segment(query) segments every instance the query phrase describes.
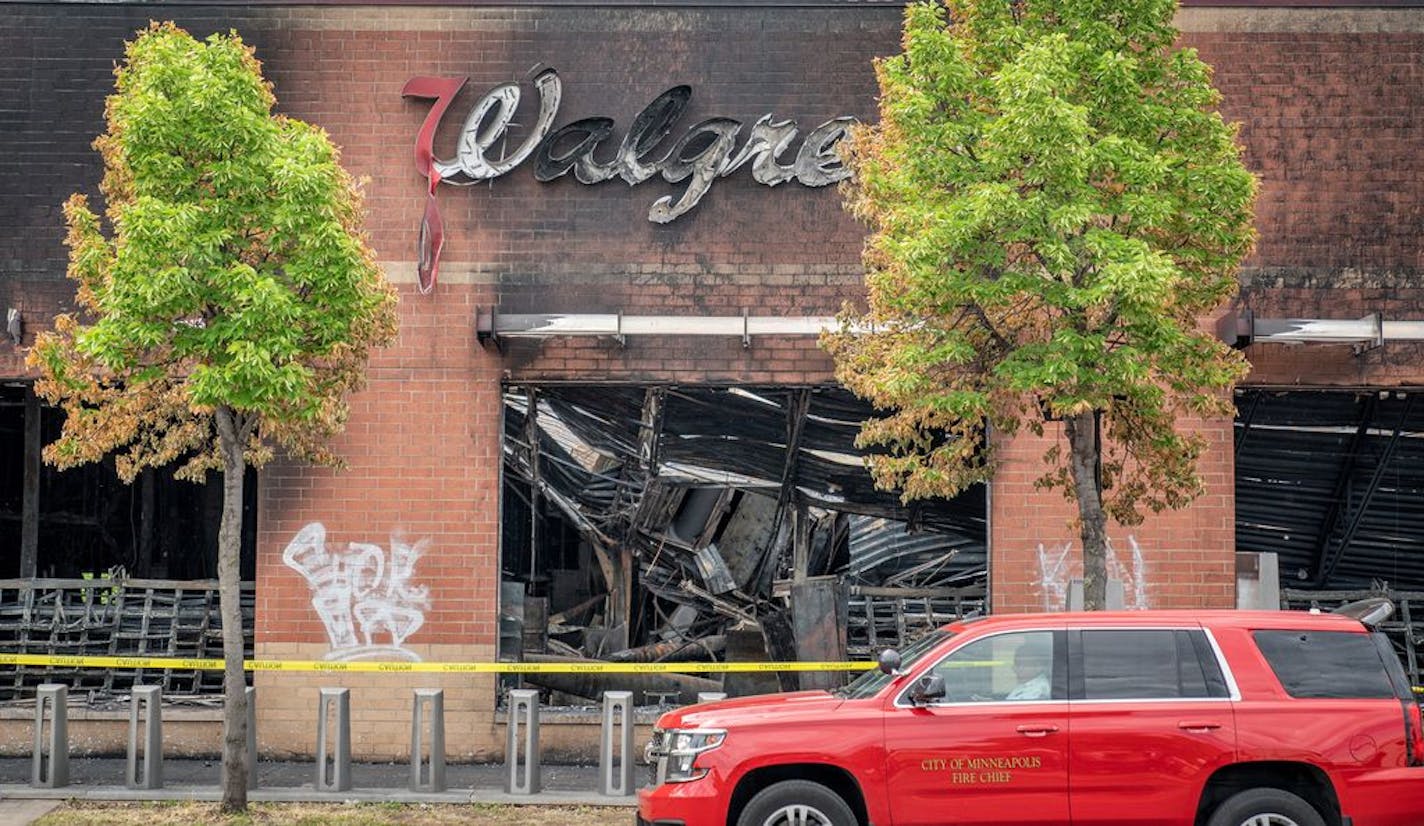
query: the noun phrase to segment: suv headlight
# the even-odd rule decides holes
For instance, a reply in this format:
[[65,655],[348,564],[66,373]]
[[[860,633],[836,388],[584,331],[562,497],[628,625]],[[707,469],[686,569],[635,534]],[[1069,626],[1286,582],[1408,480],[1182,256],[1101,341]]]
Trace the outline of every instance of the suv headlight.
[[656,729],[645,751],[647,762],[655,769],[657,782],[686,782],[706,776],[707,770],[693,766],[698,755],[721,746],[726,738],[725,730],[703,729]]

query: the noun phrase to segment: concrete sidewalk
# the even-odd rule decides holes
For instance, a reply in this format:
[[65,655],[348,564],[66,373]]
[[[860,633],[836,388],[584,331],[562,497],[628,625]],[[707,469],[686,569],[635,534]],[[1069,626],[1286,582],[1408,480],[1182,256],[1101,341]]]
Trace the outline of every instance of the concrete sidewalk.
[[0,826],[26,826],[61,805],[62,801],[56,800],[34,800],[0,799]]
[[[259,787],[248,794],[254,802],[326,802],[493,803],[547,805],[634,806],[635,796],[610,797],[598,794],[599,771],[596,766],[545,765],[540,768],[541,792],[531,795],[510,795],[503,791],[507,772],[503,764],[450,764],[446,766],[447,793],[421,793],[408,791],[410,767],[406,764],[352,763],[352,789],[344,792],[320,792],[315,789],[316,766],[314,762],[263,762],[257,765]],[[32,761],[21,758],[0,758],[0,806],[7,802],[79,799],[122,800],[219,800],[220,763],[216,760],[167,759],[163,764],[164,788],[153,790],[128,789],[124,783],[126,760],[117,758],[70,758],[70,785],[53,789],[39,789],[29,786]],[[647,768],[639,766],[635,773],[635,786],[648,778]],[[11,822],[0,809],[0,826],[9,826]]]

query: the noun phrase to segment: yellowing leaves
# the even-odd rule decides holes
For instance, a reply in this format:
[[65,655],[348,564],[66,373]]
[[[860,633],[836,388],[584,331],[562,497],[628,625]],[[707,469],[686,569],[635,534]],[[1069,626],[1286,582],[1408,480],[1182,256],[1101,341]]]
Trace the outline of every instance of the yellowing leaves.
[[215,35],[200,43],[170,23],[159,23],[138,34],[116,72],[116,92],[106,104],[107,132],[94,142],[104,158],[107,228],[80,195],[66,202],[70,267],[85,320],[60,317],[53,332],[40,337],[29,359],[44,375],[36,389],[68,413],[63,437],[46,451],[51,462],[76,463],[117,451],[123,475],[183,457],[191,477],[222,466],[214,413],[230,410],[247,461],[259,464],[269,458],[271,441],[304,458],[336,461],[323,444],[345,421],[345,396],[362,385],[368,352],[395,340],[395,298],[362,234],[360,192],[337,162],[338,152],[321,130],[271,113],[275,98],[250,48],[236,34]]
[[[863,429],[862,441],[881,450],[872,461],[877,480],[910,498],[951,495],[992,472],[986,427],[1040,429],[1048,418],[1073,420],[1076,433],[1090,435],[1099,419],[1106,438],[1102,459],[1102,509],[1120,520],[1140,519],[1142,511],[1183,505],[1201,488],[1193,473],[1199,442],[1174,431],[1179,413],[1219,414],[1225,389],[1243,374],[1241,358],[1198,328],[1197,319],[1234,293],[1236,268],[1251,248],[1254,177],[1243,167],[1234,132],[1215,111],[1209,71],[1192,52],[1175,49],[1172,2],[1103,3],[1094,0],[957,0],[914,3],[906,8],[902,53],[879,62],[880,122],[858,128],[847,163],[856,174],[843,186],[848,208],[871,229],[865,256],[868,308],[845,315],[846,331],[824,338],[842,382],[886,412]],[[1043,484],[1083,492],[1063,450],[1046,456]]]

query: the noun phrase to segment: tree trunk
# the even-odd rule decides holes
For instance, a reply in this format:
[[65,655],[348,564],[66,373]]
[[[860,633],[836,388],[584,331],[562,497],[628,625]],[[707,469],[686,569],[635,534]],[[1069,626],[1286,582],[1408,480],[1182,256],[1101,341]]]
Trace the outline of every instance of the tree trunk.
[[247,809],[246,728],[247,716],[244,668],[244,634],[240,590],[240,553],[245,463],[238,425],[230,408],[218,408],[216,417],[224,465],[223,484],[223,507],[218,546],[218,573],[224,659],[224,715],[222,759],[222,812],[241,812]]
[[1066,433],[1070,449],[1070,468],[1077,501],[1081,526],[1080,533],[1083,545],[1083,584],[1084,610],[1102,610],[1106,608],[1106,557],[1107,551],[1106,516],[1102,506],[1101,475],[1099,470],[1101,458],[1097,411],[1089,411],[1065,418]]

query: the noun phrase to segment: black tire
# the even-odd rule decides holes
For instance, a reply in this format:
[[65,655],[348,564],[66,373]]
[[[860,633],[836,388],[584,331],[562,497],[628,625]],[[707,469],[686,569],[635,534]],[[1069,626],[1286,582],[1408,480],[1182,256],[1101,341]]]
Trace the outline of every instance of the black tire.
[[1207,826],[1326,826],[1323,817],[1310,803],[1298,796],[1283,790],[1271,788],[1256,788],[1240,792],[1227,799],[1212,814]]
[[819,783],[803,780],[789,780],[776,783],[760,791],[751,799],[738,818],[738,826],[859,826],[856,817],[845,801],[837,794]]

